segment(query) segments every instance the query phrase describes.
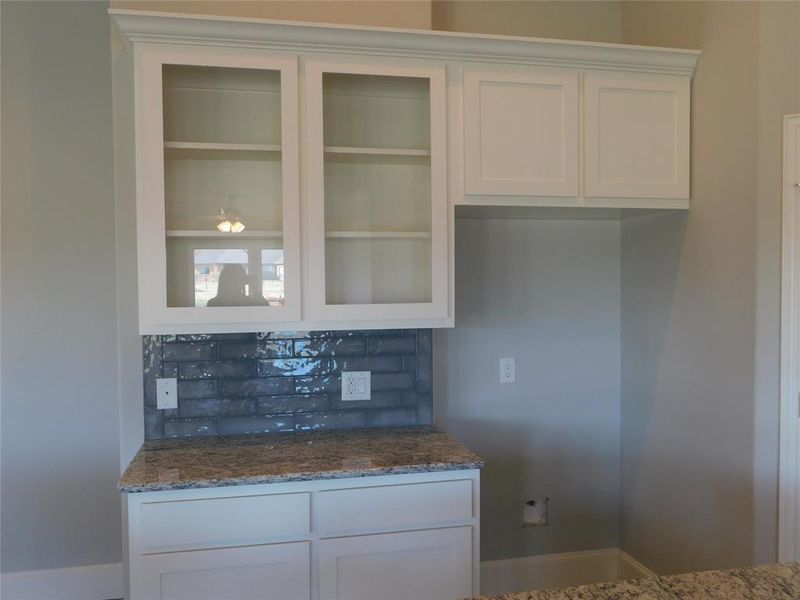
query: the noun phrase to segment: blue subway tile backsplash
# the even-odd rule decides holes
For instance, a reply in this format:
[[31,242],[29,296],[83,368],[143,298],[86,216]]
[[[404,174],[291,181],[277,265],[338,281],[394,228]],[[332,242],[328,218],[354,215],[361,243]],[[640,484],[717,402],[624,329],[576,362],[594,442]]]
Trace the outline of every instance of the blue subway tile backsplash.
[[[425,425],[432,424],[432,333],[430,329],[414,330],[329,331],[143,336],[144,378],[144,418],[146,439],[264,433],[344,428]],[[371,399],[367,401],[341,402],[340,379],[343,370],[371,370]],[[158,377],[178,377],[178,409],[162,410],[156,409],[155,382]]]

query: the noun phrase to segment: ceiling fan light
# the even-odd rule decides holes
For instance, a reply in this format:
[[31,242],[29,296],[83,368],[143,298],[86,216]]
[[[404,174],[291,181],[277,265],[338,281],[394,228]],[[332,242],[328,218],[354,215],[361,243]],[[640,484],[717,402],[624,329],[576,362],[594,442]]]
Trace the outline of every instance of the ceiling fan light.
[[234,233],[239,233],[245,230],[245,224],[238,220],[235,220],[230,226],[230,231]]
[[233,225],[230,221],[226,219],[218,223],[216,227],[219,231],[225,233],[229,233],[232,231]]

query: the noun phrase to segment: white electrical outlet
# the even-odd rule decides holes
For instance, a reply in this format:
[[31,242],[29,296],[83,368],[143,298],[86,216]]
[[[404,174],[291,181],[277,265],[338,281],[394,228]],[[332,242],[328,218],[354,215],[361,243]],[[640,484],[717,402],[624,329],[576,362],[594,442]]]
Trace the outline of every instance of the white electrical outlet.
[[499,364],[500,368],[500,383],[515,383],[515,358],[500,358]]
[[349,401],[370,400],[371,396],[371,371],[343,371],[341,385],[342,401]]
[[158,409],[177,409],[177,378],[156,378],[157,406]]

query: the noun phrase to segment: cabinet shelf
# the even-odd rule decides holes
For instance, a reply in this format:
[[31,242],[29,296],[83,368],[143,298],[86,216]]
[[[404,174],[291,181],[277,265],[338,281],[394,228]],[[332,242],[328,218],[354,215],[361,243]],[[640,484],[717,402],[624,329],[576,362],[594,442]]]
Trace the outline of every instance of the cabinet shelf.
[[165,158],[241,160],[279,160],[281,155],[281,146],[273,144],[208,143],[202,142],[188,142],[168,141],[164,143]]
[[374,156],[385,157],[430,157],[430,150],[426,149],[383,148],[367,147],[335,146],[325,146],[323,151],[327,154],[352,155]]
[[326,239],[345,240],[431,240],[431,232],[418,231],[328,231],[326,234]]
[[[431,240],[431,232],[419,231],[354,231],[336,230],[326,232],[326,239],[345,240]],[[239,233],[229,233],[212,230],[167,230],[166,237],[171,238],[194,238],[201,239],[212,238],[216,239],[255,238],[262,239],[266,238],[279,239],[283,237],[283,232],[275,230],[246,230]]]
[[258,239],[266,238],[279,239],[283,237],[283,232],[275,230],[245,230],[238,233],[226,232],[222,232],[214,230],[166,230],[166,238],[198,238],[203,239],[208,238],[212,238],[216,239],[225,238],[233,239],[238,238],[260,238]]
[[430,151],[426,149],[384,148],[372,147],[338,146],[325,146],[323,149],[327,163],[352,163],[362,165],[370,164],[409,165],[429,166],[431,157]]

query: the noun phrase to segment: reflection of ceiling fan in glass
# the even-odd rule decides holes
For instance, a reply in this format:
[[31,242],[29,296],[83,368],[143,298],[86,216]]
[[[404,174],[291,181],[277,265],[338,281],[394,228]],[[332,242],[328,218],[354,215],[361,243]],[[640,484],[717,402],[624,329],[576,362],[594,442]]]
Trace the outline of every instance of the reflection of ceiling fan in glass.
[[226,197],[228,209],[221,208],[218,217],[218,221],[216,227],[218,231],[225,233],[240,233],[245,230],[245,225],[234,211],[232,201],[230,197]]
[[226,212],[224,209],[220,209],[220,212],[218,218],[219,221],[216,226],[217,230],[224,233],[239,233],[245,230],[245,224],[236,216],[230,212]]

